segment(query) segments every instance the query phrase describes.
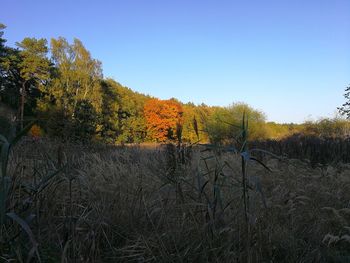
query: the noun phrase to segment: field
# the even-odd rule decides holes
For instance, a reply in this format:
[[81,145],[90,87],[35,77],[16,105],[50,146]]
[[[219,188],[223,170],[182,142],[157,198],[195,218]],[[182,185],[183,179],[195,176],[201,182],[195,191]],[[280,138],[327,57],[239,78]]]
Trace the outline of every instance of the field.
[[335,166],[315,165],[295,159],[264,157],[264,166],[239,154],[214,148],[209,150],[203,146],[185,147],[180,151],[174,146],[130,146],[120,147],[63,143],[46,139],[34,140],[25,137],[12,149],[6,173],[8,194],[5,208],[7,215],[1,229],[0,252],[2,262],[120,262],[350,262],[350,165],[339,163]]

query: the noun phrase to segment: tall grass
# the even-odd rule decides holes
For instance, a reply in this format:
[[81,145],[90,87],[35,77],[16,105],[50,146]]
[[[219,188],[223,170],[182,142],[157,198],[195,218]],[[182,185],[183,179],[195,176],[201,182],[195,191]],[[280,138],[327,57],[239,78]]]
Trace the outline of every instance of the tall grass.
[[[15,259],[21,262],[26,258],[26,262],[30,262],[34,258],[41,263],[40,255],[38,249],[38,243],[30,226],[31,221],[37,216],[34,212],[38,205],[37,201],[40,194],[46,187],[57,173],[56,172],[43,176],[39,182],[35,177],[31,180],[31,184],[28,184],[30,181],[25,181],[22,177],[25,167],[16,166],[16,173],[11,176],[8,172],[8,163],[11,156],[11,151],[25,134],[29,131],[34,123],[30,123],[16,135],[9,133],[8,138],[0,134],[0,212],[0,245],[1,259],[6,260]],[[22,232],[26,234],[29,241],[25,246],[23,242]]]
[[[235,138],[237,144],[228,146],[210,145],[186,145],[182,143],[179,128],[178,145],[163,147],[112,147],[100,145],[82,145],[66,143],[45,139],[33,141],[25,137],[13,147],[7,163],[6,174],[12,181],[6,204],[6,213],[14,213],[25,222],[27,227],[22,227],[19,221],[14,224],[13,217],[6,216],[0,243],[1,260],[5,262],[17,261],[68,262],[349,262],[350,213],[350,167],[344,165],[325,168],[313,168],[304,162],[293,159],[279,159],[274,156],[266,157],[266,164],[253,156],[266,151],[252,147],[247,140],[248,126],[245,115],[240,128],[241,132]],[[30,236],[26,229],[32,231]]]
[[350,140],[345,138],[322,137],[299,135],[293,135],[293,136],[278,140],[253,141],[252,144],[257,147],[272,151],[278,154],[287,156],[289,158],[301,159],[310,161],[313,165],[322,164],[322,165],[338,163],[350,163]]

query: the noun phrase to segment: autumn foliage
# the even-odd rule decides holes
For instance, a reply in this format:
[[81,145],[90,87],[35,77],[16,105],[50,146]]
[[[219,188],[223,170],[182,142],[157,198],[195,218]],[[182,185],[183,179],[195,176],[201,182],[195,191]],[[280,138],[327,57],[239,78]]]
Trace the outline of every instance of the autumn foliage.
[[183,119],[183,109],[180,103],[173,99],[169,100],[150,99],[145,103],[144,110],[144,114],[146,121],[147,135],[151,140],[159,142],[163,142],[169,140],[175,140],[177,137],[176,130],[177,126],[182,125]]
[[[239,132],[244,111],[249,122],[249,140],[262,141],[267,139],[282,140],[296,134],[324,138],[348,138],[350,134],[350,121],[342,118],[322,119],[315,121],[308,121],[302,124],[266,122],[265,114],[244,103],[237,103],[227,106],[210,106],[205,104],[181,103],[175,99],[161,100],[136,92],[112,79],[104,78],[101,62],[93,58],[80,40],[74,39],[72,44],[62,37],[51,39],[50,44],[44,39],[26,38],[16,44],[16,48],[5,45],[7,39],[3,38],[5,26],[0,23],[0,134],[12,133],[12,122],[15,116],[20,122],[18,129],[29,120],[36,119],[39,126],[34,126],[30,132],[32,136],[39,137],[44,135],[69,140],[87,141],[95,140],[113,144],[174,141],[189,143],[212,143],[219,144],[232,143]],[[347,101],[338,110],[350,119],[350,86],[345,91],[344,97]],[[11,110],[11,114],[7,114],[5,107]]]
[[43,131],[42,130],[38,125],[34,124],[31,128],[29,132],[29,133],[32,137],[37,138],[41,137],[43,135]]

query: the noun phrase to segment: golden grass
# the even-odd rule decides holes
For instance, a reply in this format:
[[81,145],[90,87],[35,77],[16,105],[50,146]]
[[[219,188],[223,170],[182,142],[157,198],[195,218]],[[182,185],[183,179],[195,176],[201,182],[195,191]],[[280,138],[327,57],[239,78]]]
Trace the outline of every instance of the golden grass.
[[[43,140],[35,141],[26,140],[17,146],[10,158],[8,174],[14,178],[13,182],[34,186],[48,173],[61,169],[61,173],[54,177],[46,188],[36,195],[19,188],[11,194],[12,210],[24,218],[33,215],[33,219],[28,222],[39,245],[41,262],[247,262],[245,222],[241,185],[241,157],[232,153],[202,152],[200,147],[194,147],[186,160],[185,164],[180,163],[164,147],[150,146],[119,147],[91,146],[68,144],[61,146],[59,142]],[[248,165],[249,245],[249,262],[349,262],[350,248],[350,168],[346,165],[312,168],[308,163],[297,160],[286,160],[266,159],[272,172],[252,163]],[[10,248],[0,241],[1,257],[4,261],[12,259],[26,259],[28,253],[27,238],[23,234],[15,236],[12,241],[15,247]]]

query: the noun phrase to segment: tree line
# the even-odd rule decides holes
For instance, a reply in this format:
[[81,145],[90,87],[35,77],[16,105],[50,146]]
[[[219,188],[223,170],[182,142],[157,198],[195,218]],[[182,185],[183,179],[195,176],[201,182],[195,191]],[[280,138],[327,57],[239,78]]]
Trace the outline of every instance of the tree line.
[[[187,142],[201,141],[218,143],[229,142],[237,132],[244,111],[248,117],[250,128],[250,139],[254,140],[270,138],[281,138],[299,132],[321,133],[316,127],[327,126],[328,135],[346,128],[347,122],[324,120],[321,124],[313,123],[298,125],[292,124],[284,125],[273,123],[266,123],[266,118],[263,112],[257,110],[244,103],[238,103],[225,107],[208,106],[204,104],[182,103],[176,99],[162,100],[136,92],[112,79],[104,78],[100,61],[92,57],[90,53],[79,39],[74,39],[71,44],[64,37],[52,38],[48,44],[47,39],[25,38],[14,47],[7,46],[4,36],[5,25],[0,24],[0,106],[6,106],[14,111],[15,121],[20,129],[29,121],[37,119],[37,126],[33,127],[32,134],[59,137],[66,140],[97,140],[109,143],[134,143],[150,141],[155,142],[162,142],[180,140]],[[4,116],[0,115],[0,121],[4,122]]]

